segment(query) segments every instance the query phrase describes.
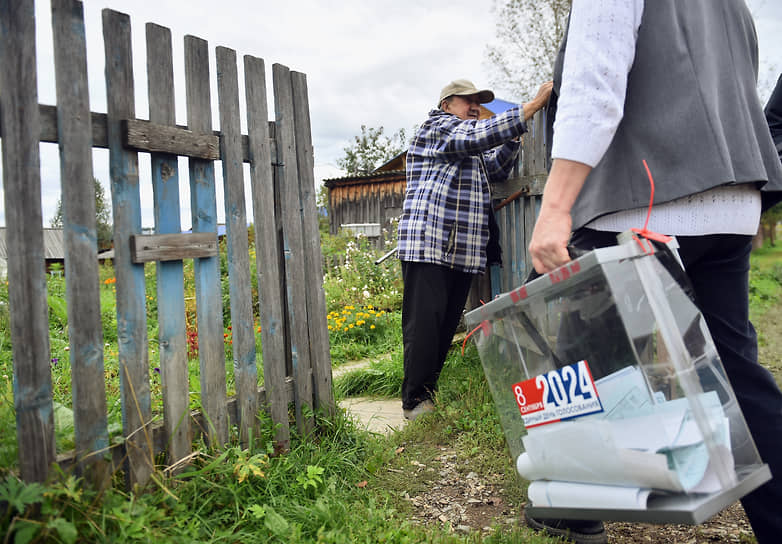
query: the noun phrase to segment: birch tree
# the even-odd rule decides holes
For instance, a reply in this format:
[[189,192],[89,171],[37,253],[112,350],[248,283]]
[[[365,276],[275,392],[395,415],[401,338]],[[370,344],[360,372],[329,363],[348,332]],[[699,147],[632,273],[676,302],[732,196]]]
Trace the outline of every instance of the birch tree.
[[493,10],[496,14],[496,41],[486,47],[486,59],[491,71],[491,82],[498,94],[509,99],[514,99],[520,102],[534,96],[541,83],[551,79],[554,61],[566,28],[571,0],[495,0]]

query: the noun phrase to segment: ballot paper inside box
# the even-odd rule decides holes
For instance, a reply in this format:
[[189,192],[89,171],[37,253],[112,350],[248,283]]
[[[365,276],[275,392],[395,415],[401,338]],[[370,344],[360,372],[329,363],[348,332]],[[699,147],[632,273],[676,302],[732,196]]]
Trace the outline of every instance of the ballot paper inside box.
[[530,514],[544,518],[592,519],[696,524],[704,521],[770,479],[770,472],[759,456],[702,315],[692,301],[675,252],[675,240],[666,246],[623,235],[624,243],[591,252],[466,314],[466,321],[475,339],[511,454],[522,477],[529,481]]

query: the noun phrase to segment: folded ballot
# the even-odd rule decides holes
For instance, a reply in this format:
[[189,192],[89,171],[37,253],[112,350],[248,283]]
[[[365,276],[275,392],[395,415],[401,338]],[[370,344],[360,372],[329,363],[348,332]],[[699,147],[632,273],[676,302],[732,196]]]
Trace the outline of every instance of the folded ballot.
[[735,483],[734,463],[730,447],[729,421],[715,392],[703,393],[696,398],[706,418],[708,440],[712,441],[711,453],[688,400],[684,398],[661,402],[653,393],[648,393],[640,371],[624,369],[616,376],[612,375],[596,382],[604,408],[603,412],[553,424],[531,428],[523,439],[525,450],[517,459],[517,472],[531,482],[529,496],[535,506],[589,507],[586,497],[600,497],[600,505],[616,504],[624,508],[645,508],[649,492],[658,491],[680,493],[713,493]]

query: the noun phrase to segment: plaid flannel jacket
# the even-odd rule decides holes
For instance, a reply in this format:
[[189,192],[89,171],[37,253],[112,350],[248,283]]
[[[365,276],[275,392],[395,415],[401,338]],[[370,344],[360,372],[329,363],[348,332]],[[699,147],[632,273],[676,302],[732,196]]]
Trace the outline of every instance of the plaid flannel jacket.
[[455,115],[438,110],[432,110],[412,141],[406,160],[406,193],[398,229],[398,256],[401,260],[439,264],[467,273],[476,274],[484,272],[486,265],[486,248],[489,238],[488,220],[491,202],[488,182],[501,182],[506,180],[512,168],[520,146],[519,142],[511,140],[527,131],[521,106],[515,107],[492,118],[483,120],[462,120]]

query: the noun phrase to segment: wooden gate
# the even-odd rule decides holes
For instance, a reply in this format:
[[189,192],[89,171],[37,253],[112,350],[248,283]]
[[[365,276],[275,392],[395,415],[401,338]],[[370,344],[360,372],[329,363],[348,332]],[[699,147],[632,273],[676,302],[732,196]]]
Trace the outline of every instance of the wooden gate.
[[[145,483],[154,469],[154,455],[164,450],[171,466],[190,455],[194,432],[200,430],[212,446],[220,448],[228,441],[229,425],[237,424],[244,442],[252,435],[259,408],[266,410],[277,425],[276,446],[284,450],[289,445],[288,406],[293,401],[299,430],[312,429],[312,409],[334,410],[315,192],[306,76],[276,63],[272,68],[275,119],[268,121],[264,60],[249,55],[243,58],[248,134],[241,135],[237,54],[224,46],[216,49],[220,133],[212,130],[208,43],[188,35],[184,42],[187,126],[175,126],[171,30],[154,24],[146,24],[149,113],[148,121],[135,114],[130,17],[106,8],[102,13],[106,65],[107,113],[89,111],[85,29],[82,3],[75,0],[51,0],[57,106],[38,105],[34,1],[0,0],[0,113],[8,259],[8,284],[14,371],[14,396],[21,477],[29,481],[44,481],[54,462],[73,463],[87,478],[100,481],[122,461],[129,485]],[[66,291],[76,450],[64,455],[55,451],[47,298],[43,253],[39,141],[59,143],[65,246]],[[118,350],[124,442],[109,446],[100,305],[91,148],[108,148],[114,227]],[[236,397],[227,399],[218,245],[215,164],[222,161]],[[156,261],[160,360],[164,413],[163,424],[152,424],[144,270],[144,262]],[[202,411],[190,414],[182,259],[194,259]],[[258,387],[243,172],[243,162],[250,165],[263,352],[264,388]],[[151,153],[156,235],[142,235],[138,152]],[[181,234],[177,156],[188,156],[193,233]]]
[[547,165],[550,142],[548,142],[546,128],[546,112],[543,108],[528,123],[528,131],[523,137],[522,149],[519,155],[517,164],[506,183],[492,184],[492,198],[495,203],[495,212],[500,230],[500,241],[503,252],[503,267],[492,266],[484,276],[474,283],[467,302],[467,311],[473,309],[497,295],[511,290],[523,284],[532,269],[528,248],[535,222],[540,209],[543,190],[548,173]]

